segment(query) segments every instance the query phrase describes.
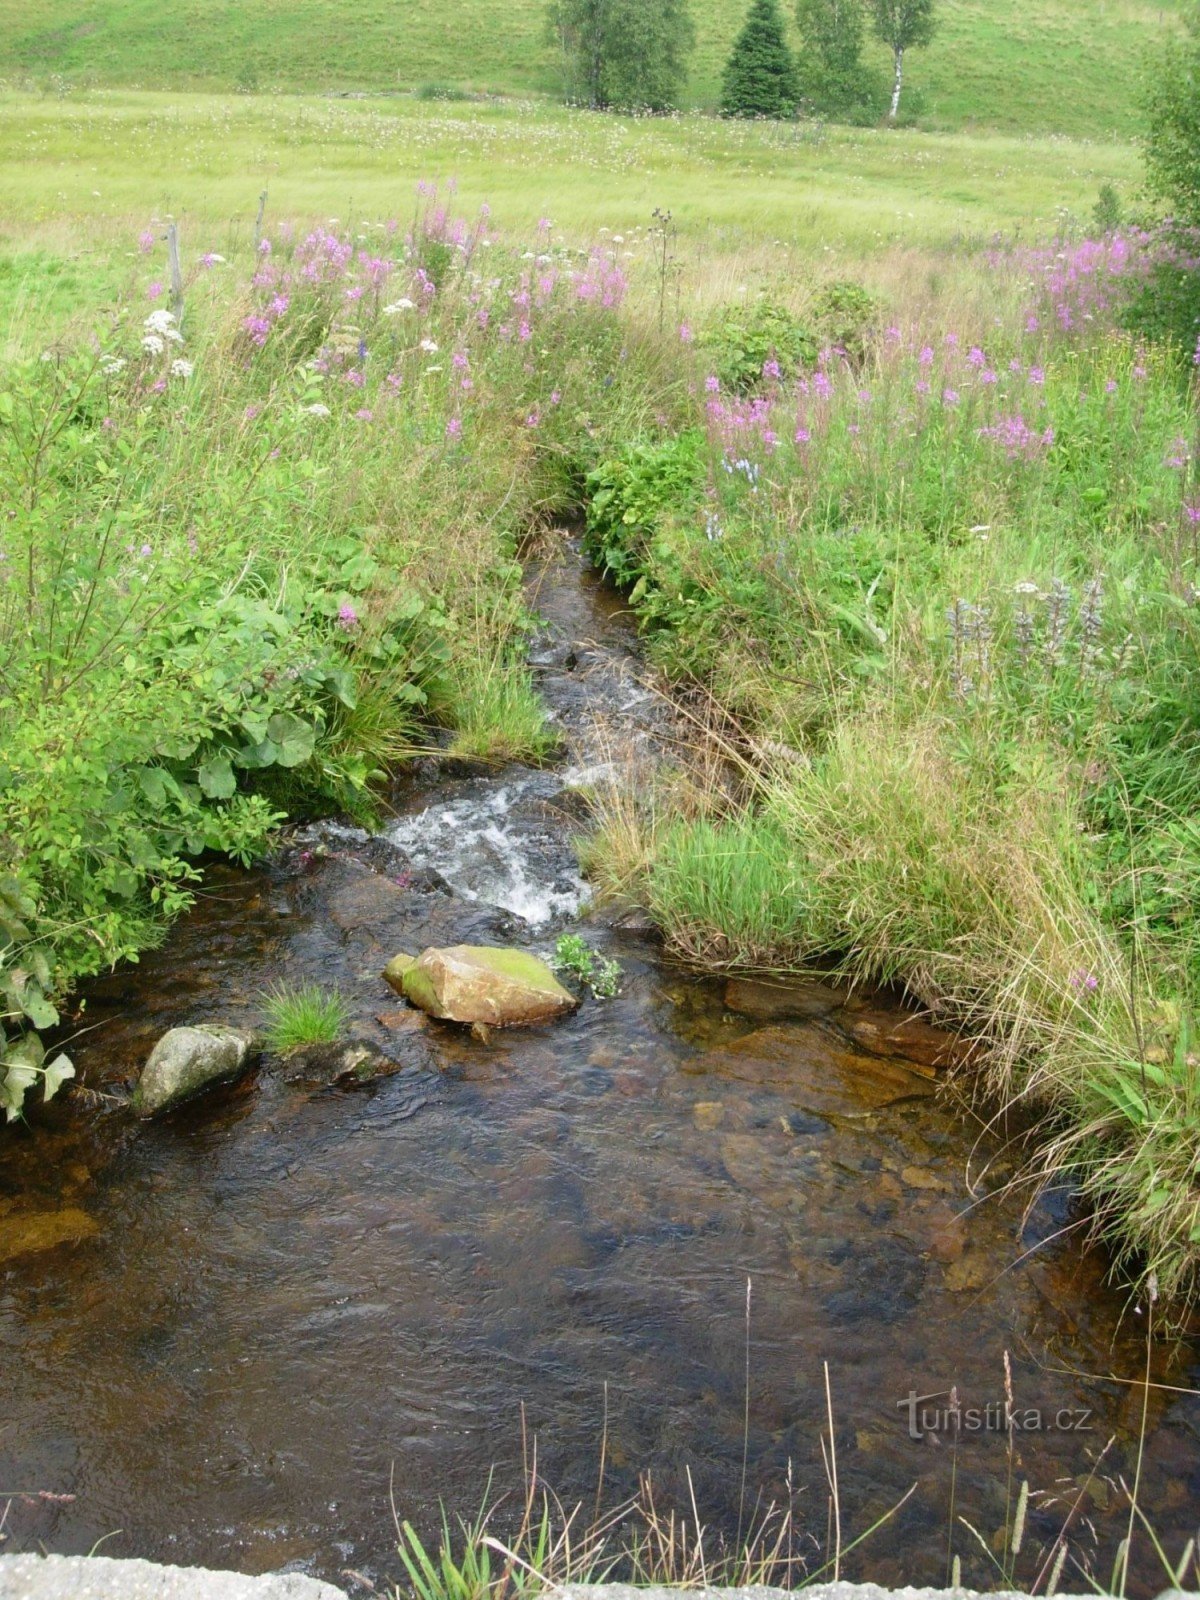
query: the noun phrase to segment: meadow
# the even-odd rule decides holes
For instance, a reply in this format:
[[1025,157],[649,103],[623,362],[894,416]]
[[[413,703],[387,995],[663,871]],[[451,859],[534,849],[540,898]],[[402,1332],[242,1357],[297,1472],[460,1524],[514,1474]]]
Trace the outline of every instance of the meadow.
[[[832,960],[857,980],[894,982],[977,1041],[990,1105],[1016,1098],[1043,1108],[1034,1168],[1072,1177],[1130,1280],[1184,1307],[1194,1292],[1200,1218],[1194,1193],[1197,793],[1195,420],[1187,360],[1142,338],[1130,317],[1149,287],[1154,244],[1136,233],[1087,237],[1098,185],[1137,186],[1135,155],[1123,144],[602,117],[525,107],[92,92],[8,97],[2,149],[5,513],[1,600],[5,982],[11,1010],[43,1029],[69,983],[142,949],[188,901],[205,852],[253,858],[286,818],[336,810],[369,819],[381,776],[447,726],[456,752],[496,763],[553,749],[526,666],[517,551],[525,530],[558,515],[586,516],[592,556],[628,594],[656,660],[719,760],[598,795],[588,861],[599,888],[647,906],[676,955],[702,967],[783,970]],[[6,1070],[10,1110],[46,1069],[16,1041]],[[172,293],[163,237],[173,222],[183,239],[181,296]]]
[[[0,79],[15,87],[99,86],[234,91],[415,91],[554,97],[561,93],[561,69],[546,34],[542,0],[464,0],[456,29],[447,31],[441,8],[429,0],[363,0],[349,20],[337,0],[295,0],[285,8],[265,0],[216,5],[209,0],[181,0],[166,13],[150,0],[44,0],[33,10],[22,0],[0,0]],[[1147,47],[1177,24],[1180,0],[1033,0],[1016,10],[980,0],[941,0],[939,32],[931,45],[910,60],[912,109],[922,127],[1095,138],[1130,135],[1137,128],[1136,70]],[[684,107],[710,109],[717,103],[721,69],[745,14],[744,0],[694,0],[697,44]],[[865,52],[869,69],[886,76],[886,53],[873,41]]]
[[557,241],[582,246],[608,231],[634,259],[657,207],[673,213],[678,292],[687,304],[722,299],[792,274],[862,269],[877,276],[942,271],[946,251],[985,243],[996,234],[1046,236],[1089,220],[1101,185],[1110,182],[1127,202],[1140,182],[1136,153],[1127,143],[721,122],[702,116],[639,120],[528,105],[433,105],[413,99],[350,102],[307,98],[145,94],[113,90],[59,96],[8,94],[0,134],[0,320],[22,305],[66,313],[104,301],[128,284],[131,234],[176,218],[189,260],[207,249],[232,252],[250,236],[260,193],[267,189],[269,217],[338,218],[343,226],[367,226],[411,209],[414,184],[432,174],[453,182],[465,211],[487,202],[515,234],[548,217]]

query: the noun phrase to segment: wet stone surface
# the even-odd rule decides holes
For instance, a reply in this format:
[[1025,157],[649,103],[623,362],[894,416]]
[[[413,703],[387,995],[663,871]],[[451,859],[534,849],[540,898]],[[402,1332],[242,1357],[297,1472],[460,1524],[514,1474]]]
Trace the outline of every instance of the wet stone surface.
[[[607,1393],[606,1497],[615,1504],[651,1469],[662,1503],[688,1504],[690,1479],[710,1530],[737,1531],[750,1283],[749,1496],[771,1499],[796,1486],[796,1516],[824,1539],[827,1495],[820,1453],[826,1360],[834,1397],[843,1526],[860,1530],[917,1483],[905,1508],[856,1555],[856,1575],[888,1583],[942,1580],[949,1498],[989,1540],[1004,1523],[1009,1441],[992,1432],[949,1446],[934,1425],[912,1438],[904,1397],[959,1389],[965,1405],[1001,1400],[1006,1349],[1022,1407],[1088,1413],[1085,1429],[1050,1426],[1014,1441],[1015,1470],[1045,1494],[1030,1521],[1038,1540],[1054,1536],[1101,1453],[1104,1480],[1132,1475],[1141,1408],[1142,1325],[1103,1284],[1105,1261],[1079,1255],[1069,1200],[1056,1195],[1032,1211],[1008,1183],[1020,1161],[921,1074],[852,1040],[823,1002],[817,1014],[731,1008],[724,986],[673,970],[644,936],[585,924],[585,936],[626,970],[621,994],[544,1028],[495,1033],[489,1042],[407,1010],[379,975],[393,953],[434,945],[511,942],[545,957],[569,920],[570,828],[532,835],[521,822],[494,860],[486,849],[412,859],[391,827],[381,840],[331,827],[306,831],[263,871],[213,870],[193,913],[138,965],[88,986],[73,1054],[93,1104],[77,1093],[7,1135],[0,1161],[0,1341],[15,1353],[0,1423],[0,1483],[75,1498],[14,1501],[7,1548],[82,1552],[116,1528],[108,1552],[261,1571],[292,1567],[336,1580],[344,1567],[395,1579],[389,1475],[398,1513],[433,1535],[441,1513],[474,1515],[493,1465],[497,1491],[517,1482],[522,1404],[544,1475],[568,1501],[593,1500]],[[403,778],[393,800],[414,835],[430,807],[476,805],[480,833],[496,823],[495,790],[556,807],[572,772],[602,762],[587,718],[614,703],[660,733],[614,602],[569,559],[546,566],[543,686],[571,742],[562,767],[442,781],[433,762]],[[352,1009],[346,1044],[393,1069],[352,1082],[331,1058],[273,1060],[150,1123],[136,1123],[122,1101],[156,1038],[180,1023],[260,1026],[267,986],[309,980],[340,989]],[[1195,1352],[1160,1350],[1141,1479],[1159,1537],[1177,1547],[1194,1528],[1200,1484]],[[1116,1491],[1087,1500],[1104,1572],[1128,1519]],[[986,1586],[991,1572],[968,1535],[961,1546],[967,1579]],[[503,887],[521,880],[526,918]],[[1132,1588],[1161,1588],[1156,1567]],[[588,659],[586,681],[564,662]]]

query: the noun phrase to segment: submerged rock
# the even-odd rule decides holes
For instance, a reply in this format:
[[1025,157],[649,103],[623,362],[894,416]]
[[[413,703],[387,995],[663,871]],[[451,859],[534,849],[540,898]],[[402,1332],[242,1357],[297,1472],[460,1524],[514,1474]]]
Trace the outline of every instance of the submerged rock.
[[900,1059],[917,1068],[933,1073],[939,1069],[958,1066],[970,1057],[973,1048],[971,1043],[908,1012],[867,1009],[838,1017],[838,1024],[861,1048],[875,1055]]
[[242,1031],[219,1025],[199,1025],[173,1028],[159,1040],[147,1061],[130,1103],[137,1116],[151,1117],[196,1094],[211,1084],[234,1077],[245,1064],[251,1043],[251,1036]]
[[809,977],[798,977],[787,980],[772,979],[732,978],[725,984],[724,1003],[727,1009],[760,1021],[809,1018],[825,1015],[844,1004],[849,992],[846,986]]
[[0,1231],[0,1262],[22,1255],[43,1251],[67,1242],[75,1242],[93,1235],[98,1231],[98,1224],[89,1214],[76,1207],[66,1207],[53,1211],[6,1216]]
[[796,1105],[817,1116],[832,1114],[860,1116],[905,1099],[931,1094],[935,1088],[926,1076],[903,1064],[839,1048],[838,1037],[811,1023],[778,1023],[750,1033],[722,1048],[705,1053],[686,1065],[685,1071],[750,1083],[788,1094]]
[[398,954],[383,971],[387,982],[413,1004],[436,1018],[489,1027],[509,1027],[549,1021],[575,1008],[577,1001],[558,981],[546,963],[528,952],[493,947],[460,945],[426,950],[417,958]]

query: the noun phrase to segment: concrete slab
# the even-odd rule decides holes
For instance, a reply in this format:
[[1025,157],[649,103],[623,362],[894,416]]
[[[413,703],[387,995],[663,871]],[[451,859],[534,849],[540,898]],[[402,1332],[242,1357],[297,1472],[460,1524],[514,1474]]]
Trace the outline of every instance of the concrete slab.
[[346,1600],[344,1592],[332,1585],[297,1573],[249,1577],[240,1574],[112,1558],[24,1554],[0,1557],[0,1600]]

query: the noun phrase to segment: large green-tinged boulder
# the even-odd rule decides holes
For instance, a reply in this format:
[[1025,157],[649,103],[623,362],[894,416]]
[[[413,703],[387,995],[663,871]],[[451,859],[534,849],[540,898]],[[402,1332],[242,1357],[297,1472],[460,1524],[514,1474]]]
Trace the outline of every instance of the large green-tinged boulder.
[[560,984],[546,963],[528,952],[503,948],[460,945],[446,948],[428,948],[418,957],[399,955],[385,967],[384,978],[413,1005],[440,1019],[492,1027],[520,1026],[552,1020],[576,1007],[576,999]]
[[252,1040],[250,1034],[220,1025],[199,1025],[173,1028],[158,1041],[146,1063],[130,1103],[135,1113],[143,1118],[153,1116],[200,1092],[211,1084],[234,1077],[245,1065]]

